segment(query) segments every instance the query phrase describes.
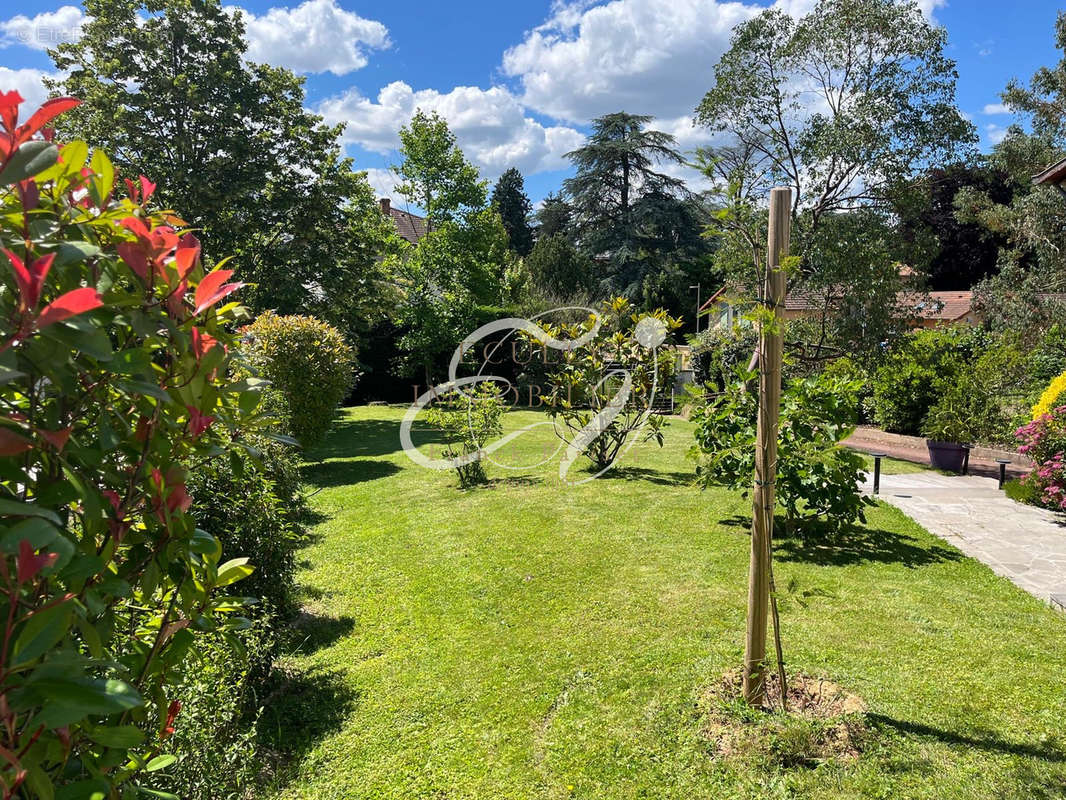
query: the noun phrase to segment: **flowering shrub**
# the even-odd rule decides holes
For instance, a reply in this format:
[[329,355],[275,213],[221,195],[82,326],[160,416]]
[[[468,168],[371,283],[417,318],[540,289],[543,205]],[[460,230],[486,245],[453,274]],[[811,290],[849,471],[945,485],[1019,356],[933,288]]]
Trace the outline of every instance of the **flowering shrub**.
[[1052,380],[1032,409],[1033,419],[1035,420],[1051,411],[1060,398],[1066,397],[1066,372],[1063,373]]
[[229,587],[253,571],[246,558],[224,560],[218,538],[194,524],[189,475],[208,460],[225,455],[259,424],[257,382],[231,378],[233,339],[227,330],[244,312],[224,299],[239,288],[228,269],[205,270],[198,241],[175,216],[147,209],[155,187],[146,177],[126,182],[123,194],[108,156],[77,140],[59,147],[43,126],[79,101],[68,98],[50,100],[20,126],[18,93],[0,94],[0,558],[0,796],[5,797],[133,797],[145,771],[157,786],[176,757],[165,750],[181,722],[180,681],[203,638],[231,638],[248,623],[239,615],[246,599],[227,595]]
[[1066,511],[1066,405],[1060,405],[1017,430],[1016,435],[1021,443],[1019,451],[1033,459],[1035,467],[1021,482],[1030,490],[1029,496],[1034,497],[1037,503],[1051,509]]

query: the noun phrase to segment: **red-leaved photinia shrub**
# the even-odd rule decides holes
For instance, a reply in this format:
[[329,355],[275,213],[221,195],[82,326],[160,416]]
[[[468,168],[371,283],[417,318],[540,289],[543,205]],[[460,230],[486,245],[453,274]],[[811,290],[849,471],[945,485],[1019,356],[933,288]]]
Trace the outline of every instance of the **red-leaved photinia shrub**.
[[1066,511],[1066,405],[1061,405],[1042,415],[1016,431],[1016,435],[1021,443],[1019,451],[1033,459],[1035,465],[1033,470],[1021,480],[1034,490],[1034,495],[1041,504],[1052,509]]
[[163,771],[175,756],[166,752],[169,737],[181,723],[181,700],[173,689],[204,635],[230,636],[248,623],[239,614],[247,599],[222,593],[252,570],[243,558],[223,562],[220,544],[210,531],[197,530],[189,511],[195,500],[185,488],[189,471],[220,455],[260,422],[256,382],[232,380],[233,323],[246,315],[235,302],[222,302],[239,287],[226,269],[204,270],[198,242],[173,215],[149,210],[154,186],[146,177],[118,182],[108,156],[78,141],[57,145],[45,125],[79,101],[68,98],[49,101],[20,125],[21,96],[0,93],[0,599],[0,796],[38,798],[137,797],[140,773]]

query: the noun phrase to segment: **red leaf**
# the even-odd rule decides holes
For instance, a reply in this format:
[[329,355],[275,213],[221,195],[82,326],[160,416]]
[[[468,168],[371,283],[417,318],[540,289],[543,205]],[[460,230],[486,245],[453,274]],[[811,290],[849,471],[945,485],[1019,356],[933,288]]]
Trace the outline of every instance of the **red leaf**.
[[166,739],[175,732],[175,721],[182,707],[181,701],[175,700],[169,706],[167,715],[163,729],[160,733],[160,739]]
[[32,293],[32,278],[22,259],[10,250],[5,249],[4,252],[11,264],[19,291],[20,297],[20,306],[24,311],[26,298]]
[[[127,229],[136,235],[139,240],[142,239],[146,240],[150,238],[149,230],[142,219],[133,215],[122,220],[120,224]],[[127,179],[127,184],[132,185]]]
[[233,274],[232,270],[219,269],[207,274],[197,287],[195,294],[195,314],[198,314],[210,307],[229,294],[243,286],[242,282],[222,285]]
[[58,115],[79,105],[81,101],[70,97],[61,97],[46,101],[15,133],[16,142],[20,144],[26,141]]
[[42,569],[55,563],[58,558],[58,553],[49,553],[41,555],[35,555],[34,549],[28,540],[24,539],[19,542],[19,552],[17,558],[17,581],[21,584],[32,580]]
[[218,341],[213,337],[206,333],[202,332],[194,326],[191,328],[192,346],[192,350],[198,362],[214,347],[218,345]]
[[39,303],[41,291],[45,280],[55,258],[55,254],[49,254],[32,262],[28,267],[23,262],[16,254],[9,250],[4,250],[11,264],[20,293],[20,310],[24,312],[36,308]]
[[29,450],[32,446],[31,442],[8,428],[0,427],[0,456],[14,456]]
[[179,275],[179,279],[184,280],[193,269],[200,257],[201,247],[199,240],[190,233],[182,237],[175,253],[175,266]]
[[62,451],[70,437],[73,428],[68,428],[56,431],[39,430],[38,433],[58,451]]
[[165,301],[167,309],[171,316],[182,320],[186,317],[184,300],[188,286],[188,281],[182,280],[174,291],[166,297]]
[[186,407],[190,417],[189,425],[191,434],[194,439],[199,437],[205,431],[209,428],[216,418],[213,416],[208,416],[201,413],[200,410],[192,406]]
[[156,190],[157,184],[152,182],[142,174],[139,178],[141,190],[141,203],[147,202],[154,192]]
[[103,305],[102,298],[94,288],[86,287],[68,292],[58,298],[43,309],[37,320],[37,325],[39,329],[68,318],[77,315],[90,311]]
[[138,245],[132,242],[121,242],[115,246],[121,258],[142,281],[147,285],[149,278],[149,273],[147,261],[143,252]]
[[0,120],[7,131],[13,131],[17,124],[18,114],[18,106],[25,101],[16,89],[5,93],[0,93]]
[[20,198],[24,211],[29,211],[34,210],[39,206],[40,196],[39,189],[35,181],[31,178],[19,182],[18,186]]

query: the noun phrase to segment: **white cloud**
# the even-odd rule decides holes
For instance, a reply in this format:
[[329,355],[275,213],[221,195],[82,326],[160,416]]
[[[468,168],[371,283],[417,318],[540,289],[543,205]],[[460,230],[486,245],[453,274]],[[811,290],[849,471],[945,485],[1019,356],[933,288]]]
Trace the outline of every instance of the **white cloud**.
[[345,140],[379,153],[388,153],[398,147],[398,129],[409,121],[417,109],[437,113],[446,120],[465,154],[490,178],[513,166],[527,174],[564,167],[564,154],[582,144],[584,138],[576,129],[560,126],[545,126],[528,116],[519,101],[505,88],[495,87],[486,90],[477,87],[461,86],[444,93],[429,89],[417,91],[404,82],[396,81],[383,87],[374,101],[353,88],[322,102],[315,110],[331,123],[345,122]]
[[31,18],[24,15],[18,15],[10,19],[0,22],[0,47],[6,47],[16,43],[33,49],[44,50],[54,47],[60,43],[74,41],[80,37],[82,26],[87,18],[81,9],[75,6],[67,5],[55,11],[41,13]]
[[336,0],[307,0],[297,7],[272,8],[260,17],[242,9],[249,46],[247,57],[252,61],[287,67],[297,72],[314,73],[330,72],[341,76],[367,65],[366,50],[389,47],[388,30],[382,23],[364,18],[338,6]]
[[[366,50],[389,47],[388,31],[382,23],[362,17],[339,6],[335,0],[306,0],[296,7],[275,7],[258,16],[238,6],[229,7],[241,11],[246,27],[249,60],[289,67],[298,72],[314,73],[329,72],[340,75],[362,68],[367,64]],[[0,47],[20,44],[40,51],[79,38],[87,17],[81,9],[71,4],[50,12],[45,12],[32,17],[21,15],[0,22]]]
[[706,90],[715,64],[727,48],[733,27],[754,15],[758,9],[737,3],[720,4],[714,0],[616,0],[582,10],[570,4],[559,5],[550,20],[527,34],[524,41],[506,51],[503,58],[503,72],[521,81],[524,104],[560,120],[582,121],[617,110],[671,117],[692,111]]
[[993,144],[998,144],[1004,140],[1007,134],[1007,129],[999,125],[990,122],[985,128],[988,140]]
[[[520,81],[523,104],[563,121],[582,122],[606,113],[622,110],[672,119],[692,112],[710,85],[715,64],[728,48],[734,27],[761,12],[765,7],[749,3],[708,0],[612,0],[606,3],[556,2],[548,21],[526,34],[524,41],[504,52],[502,72]],[[777,7],[797,16],[810,11],[815,0],[778,0]],[[924,0],[919,4],[928,16],[945,0]]]
[[395,190],[397,182],[396,176],[388,169],[374,168],[370,168],[365,170],[368,182],[374,190],[377,197],[391,198],[394,205],[402,206]]
[[4,92],[17,90],[25,101],[20,108],[20,116],[24,121],[49,96],[42,81],[44,77],[58,77],[58,74],[50,73],[41,70],[29,68],[19,69],[11,69],[0,65],[0,91]]
[[999,115],[1011,113],[1011,109],[1006,105],[1002,103],[995,103],[991,104],[986,104],[983,109],[983,114],[990,115]]

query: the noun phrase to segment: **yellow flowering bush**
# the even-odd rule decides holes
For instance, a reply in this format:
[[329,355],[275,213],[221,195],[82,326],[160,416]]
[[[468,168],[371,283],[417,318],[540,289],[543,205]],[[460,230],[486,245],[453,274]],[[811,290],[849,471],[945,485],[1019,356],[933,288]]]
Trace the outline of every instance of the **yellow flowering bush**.
[[1053,379],[1032,410],[1033,420],[1038,419],[1044,415],[1050,413],[1060,399],[1066,401],[1066,372],[1064,372],[1057,377]]

